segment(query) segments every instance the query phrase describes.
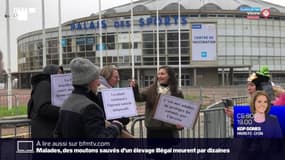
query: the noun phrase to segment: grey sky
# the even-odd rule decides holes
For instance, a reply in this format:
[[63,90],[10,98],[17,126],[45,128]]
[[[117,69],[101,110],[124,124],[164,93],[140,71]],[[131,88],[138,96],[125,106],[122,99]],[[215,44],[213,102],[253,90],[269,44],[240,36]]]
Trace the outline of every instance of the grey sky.
[[[41,11],[41,0],[10,0],[10,13],[12,13],[14,8],[35,8],[36,12],[29,14],[27,21],[19,21],[15,18],[11,18],[10,23],[11,41],[10,39],[11,47],[11,68],[12,72],[17,72],[17,45],[16,40],[19,35],[29,32],[37,30],[42,28]],[[92,13],[96,13],[99,9],[98,4],[98,0],[61,0],[62,5],[62,22],[65,22],[74,19],[88,16]],[[6,20],[4,17],[6,10],[6,0],[0,0],[0,50],[2,50],[4,55],[3,59],[6,70],[7,68],[7,47]],[[52,27],[56,27],[58,24],[58,0],[45,0],[46,26],[46,28]],[[123,4],[130,3],[132,0],[101,0],[102,10],[106,9]],[[285,0],[263,0],[269,2],[285,6]],[[138,1],[134,0],[132,1]]]

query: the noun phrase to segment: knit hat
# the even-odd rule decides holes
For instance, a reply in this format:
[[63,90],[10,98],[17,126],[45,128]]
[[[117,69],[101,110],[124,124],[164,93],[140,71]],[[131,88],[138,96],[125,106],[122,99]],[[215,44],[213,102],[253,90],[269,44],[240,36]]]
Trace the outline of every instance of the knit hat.
[[99,67],[98,67],[90,61],[90,60],[79,57],[77,58],[75,58],[69,63],[72,75],[72,84],[75,85],[84,85],[89,84],[92,80],[99,79]]

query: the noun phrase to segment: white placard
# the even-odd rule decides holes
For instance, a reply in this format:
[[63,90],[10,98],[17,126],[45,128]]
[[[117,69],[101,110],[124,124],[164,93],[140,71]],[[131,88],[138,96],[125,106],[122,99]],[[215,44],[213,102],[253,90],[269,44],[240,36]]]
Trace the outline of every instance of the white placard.
[[51,75],[51,100],[53,105],[61,107],[65,99],[67,99],[70,94],[71,94],[73,89],[72,82],[72,78],[71,73],[66,73],[68,74],[57,74]]
[[215,24],[211,24],[195,23],[196,24],[192,24],[192,60],[195,61],[212,61],[216,60],[216,26]]
[[135,101],[133,91],[131,87],[126,87],[128,88],[118,88],[102,89],[102,95],[104,107],[106,118],[107,120],[120,118],[125,117],[137,116],[137,110]]
[[196,104],[187,100],[167,95],[161,95],[160,97],[154,117],[155,119],[159,120],[173,124],[178,124],[188,128],[193,128],[195,124],[200,108],[200,104]]

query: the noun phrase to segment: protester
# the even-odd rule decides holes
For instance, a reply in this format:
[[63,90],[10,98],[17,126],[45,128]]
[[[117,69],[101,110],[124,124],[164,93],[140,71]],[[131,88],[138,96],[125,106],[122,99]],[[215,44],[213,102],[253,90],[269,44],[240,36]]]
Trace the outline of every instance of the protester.
[[[252,80],[257,78],[256,74],[254,73],[253,73],[248,77],[247,81],[247,85],[248,99],[248,103],[250,103],[252,95],[256,92],[256,87],[255,83],[252,82]],[[232,107],[234,106],[225,106],[224,110],[226,115],[231,119],[232,126],[233,124],[233,118],[234,114],[233,109]]]
[[[104,89],[113,88],[117,87],[120,80],[120,77],[119,72],[116,66],[112,65],[109,65],[105,66],[101,69],[99,81],[100,81],[100,84],[98,88],[97,96],[97,100],[95,98],[91,98],[96,100],[93,100],[98,102],[98,104],[103,110],[104,112],[104,106],[102,96],[102,92],[100,92]],[[118,118],[120,119],[115,119],[119,121],[124,124],[124,128],[126,131],[126,126],[129,122],[130,121],[129,118]]]
[[108,66],[104,66],[101,70],[100,75],[100,85],[98,89],[100,90],[103,89],[108,88],[112,88],[117,86],[120,80],[119,72],[117,67],[113,65],[106,65]]
[[[168,123],[158,120],[154,119],[154,114],[156,110],[156,106],[159,99],[159,94],[165,95],[169,95],[177,97],[184,98],[182,91],[178,89],[178,82],[174,71],[171,67],[165,66],[160,67],[156,77],[154,83],[141,92],[139,92],[138,86],[134,80],[130,82],[130,86],[133,86],[136,101],[142,102],[145,101],[145,124],[147,132],[148,144],[149,147],[164,147],[169,148],[178,143],[175,139],[180,137],[178,131],[184,127]],[[173,154],[162,155],[158,154],[156,155],[148,155],[148,158],[161,159],[171,159]],[[167,141],[159,142],[157,143],[156,139],[167,139]]]
[[32,138],[49,138],[53,137],[53,131],[55,128],[56,123],[58,119],[59,109],[59,107],[51,104],[51,86],[50,75],[55,74],[59,74],[63,73],[63,68],[57,65],[50,64],[52,65],[48,65],[44,68],[42,73],[36,75],[31,78],[31,82],[32,88],[31,97],[28,103],[28,116],[31,120],[31,134]]
[[100,85],[99,78],[99,68],[87,59],[81,58],[74,58],[70,63],[70,67],[72,75],[72,82],[74,89],[71,95],[64,101],[63,105],[60,110],[60,115],[57,124],[55,132],[55,137],[66,138],[114,138],[119,136],[123,127],[121,123],[117,121],[113,121],[109,126],[105,127],[105,119],[103,110],[93,101],[88,98],[88,92],[91,91],[96,94],[98,86]]
[[[251,101],[252,95],[257,91],[264,91],[270,96],[270,100],[273,101],[275,98],[274,94],[273,89],[272,83],[270,79],[270,73],[268,67],[269,66],[262,66],[259,71],[258,71],[255,73],[253,73],[248,77],[247,82],[248,100],[249,104]],[[232,106],[226,106],[224,110],[226,115],[231,118],[231,119],[233,123],[233,110]]]
[[257,74],[253,73],[248,77],[247,82],[247,89],[249,97],[248,96],[249,100],[250,103],[250,100],[253,95],[256,91],[257,90],[256,87],[255,83],[251,82],[258,77],[255,75]]
[[256,86],[256,90],[262,90],[266,92],[269,96],[272,103],[274,105],[280,106],[285,105],[285,89],[284,89],[280,86],[275,85],[271,80],[268,67],[267,66],[263,66],[257,73],[256,71],[256,78],[253,78],[252,81]]
[[273,86],[273,89],[275,97],[276,97],[274,101],[273,102],[274,105],[277,106],[285,106],[285,89],[280,86]]
[[273,101],[275,98],[273,90],[273,84],[272,86],[273,82],[272,83],[270,73],[269,71],[268,66],[262,66],[259,71],[256,72],[256,78],[251,80],[255,84],[257,92],[259,90],[265,91],[268,95],[271,101]]

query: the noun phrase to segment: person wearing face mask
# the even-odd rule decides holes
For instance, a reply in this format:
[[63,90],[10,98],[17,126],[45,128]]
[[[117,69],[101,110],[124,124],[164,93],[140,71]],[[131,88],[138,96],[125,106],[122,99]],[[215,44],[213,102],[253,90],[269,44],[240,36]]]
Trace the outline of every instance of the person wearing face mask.
[[74,58],[70,63],[70,67],[72,75],[72,84],[74,88],[71,95],[65,100],[60,110],[60,115],[56,127],[54,134],[55,134],[55,137],[62,138],[115,138],[122,134],[121,133],[123,126],[120,122],[116,121],[112,121],[110,125],[108,126],[105,125],[105,118],[104,113],[100,106],[93,101],[87,96],[90,91],[95,94],[96,94],[98,86],[100,85],[99,76],[99,68],[87,59],[81,58]]
[[31,134],[32,138],[52,138],[53,136],[53,131],[55,127],[56,123],[58,119],[59,107],[51,104],[51,86],[50,75],[55,74],[61,74],[64,72],[62,67],[57,65],[51,64],[52,65],[47,65],[43,70],[43,72],[33,76],[31,79],[31,83],[32,87],[31,97],[28,103],[28,111],[27,109],[28,116],[31,120]]

